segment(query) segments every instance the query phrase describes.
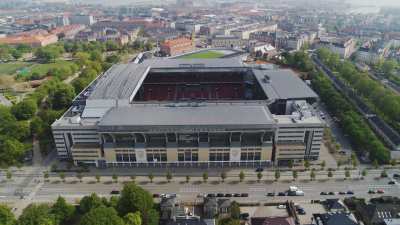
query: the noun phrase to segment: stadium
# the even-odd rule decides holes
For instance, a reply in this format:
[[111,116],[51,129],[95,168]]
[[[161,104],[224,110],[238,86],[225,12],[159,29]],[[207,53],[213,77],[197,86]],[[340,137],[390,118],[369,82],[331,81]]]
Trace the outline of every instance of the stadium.
[[269,69],[263,67],[245,65],[236,58],[222,58],[218,59],[149,59],[139,63],[117,64],[101,75],[76,97],[70,109],[52,125],[53,135],[59,159],[72,159],[76,165],[87,164],[99,167],[238,167],[260,167],[276,164],[286,163],[290,160],[301,163],[304,159],[315,160],[319,158],[324,123],[310,105],[318,100],[318,96],[300,79],[291,70]]

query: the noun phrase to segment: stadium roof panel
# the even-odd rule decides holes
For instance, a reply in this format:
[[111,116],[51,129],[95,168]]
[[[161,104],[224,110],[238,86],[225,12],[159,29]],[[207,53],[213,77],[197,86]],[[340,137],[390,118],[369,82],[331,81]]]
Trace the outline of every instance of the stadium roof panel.
[[113,108],[105,114],[98,124],[100,130],[111,131],[122,130],[127,129],[131,130],[136,128],[139,129],[145,127],[176,127],[187,126],[188,128],[199,127],[204,127],[209,128],[216,127],[220,128],[223,127],[228,128],[232,126],[237,128],[239,126],[243,128],[269,128],[273,127],[274,121],[272,115],[267,107],[261,104],[259,105],[218,105],[212,106],[208,105],[196,107],[170,107],[166,106],[156,107],[142,106],[134,105],[136,106],[117,107]]
[[318,95],[304,82],[292,71],[287,69],[269,70],[265,70],[253,69],[253,73],[259,82],[260,85],[263,89],[269,99],[295,99],[314,98],[318,98]]

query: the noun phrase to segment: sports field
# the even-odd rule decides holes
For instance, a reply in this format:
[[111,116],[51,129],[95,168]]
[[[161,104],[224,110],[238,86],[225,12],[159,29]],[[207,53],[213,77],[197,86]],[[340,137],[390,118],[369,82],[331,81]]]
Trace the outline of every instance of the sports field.
[[215,58],[219,58],[225,55],[221,52],[215,51],[203,51],[201,52],[195,53],[182,56],[178,58],[187,59],[200,59]]

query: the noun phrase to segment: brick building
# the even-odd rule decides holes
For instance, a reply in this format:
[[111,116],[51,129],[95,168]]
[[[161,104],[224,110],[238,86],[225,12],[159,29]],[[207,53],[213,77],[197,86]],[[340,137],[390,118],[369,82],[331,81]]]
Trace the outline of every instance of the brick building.
[[166,40],[160,44],[160,49],[161,53],[165,55],[170,55],[168,56],[176,55],[191,51],[193,50],[193,42],[191,38],[185,37],[184,37],[173,38],[175,39]]

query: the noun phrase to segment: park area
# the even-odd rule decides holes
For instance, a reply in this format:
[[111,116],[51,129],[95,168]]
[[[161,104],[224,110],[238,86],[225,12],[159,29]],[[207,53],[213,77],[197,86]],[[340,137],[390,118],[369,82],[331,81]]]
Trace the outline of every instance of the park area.
[[178,58],[187,59],[205,59],[220,58],[225,55],[223,52],[217,51],[201,51],[196,53],[184,55]]

